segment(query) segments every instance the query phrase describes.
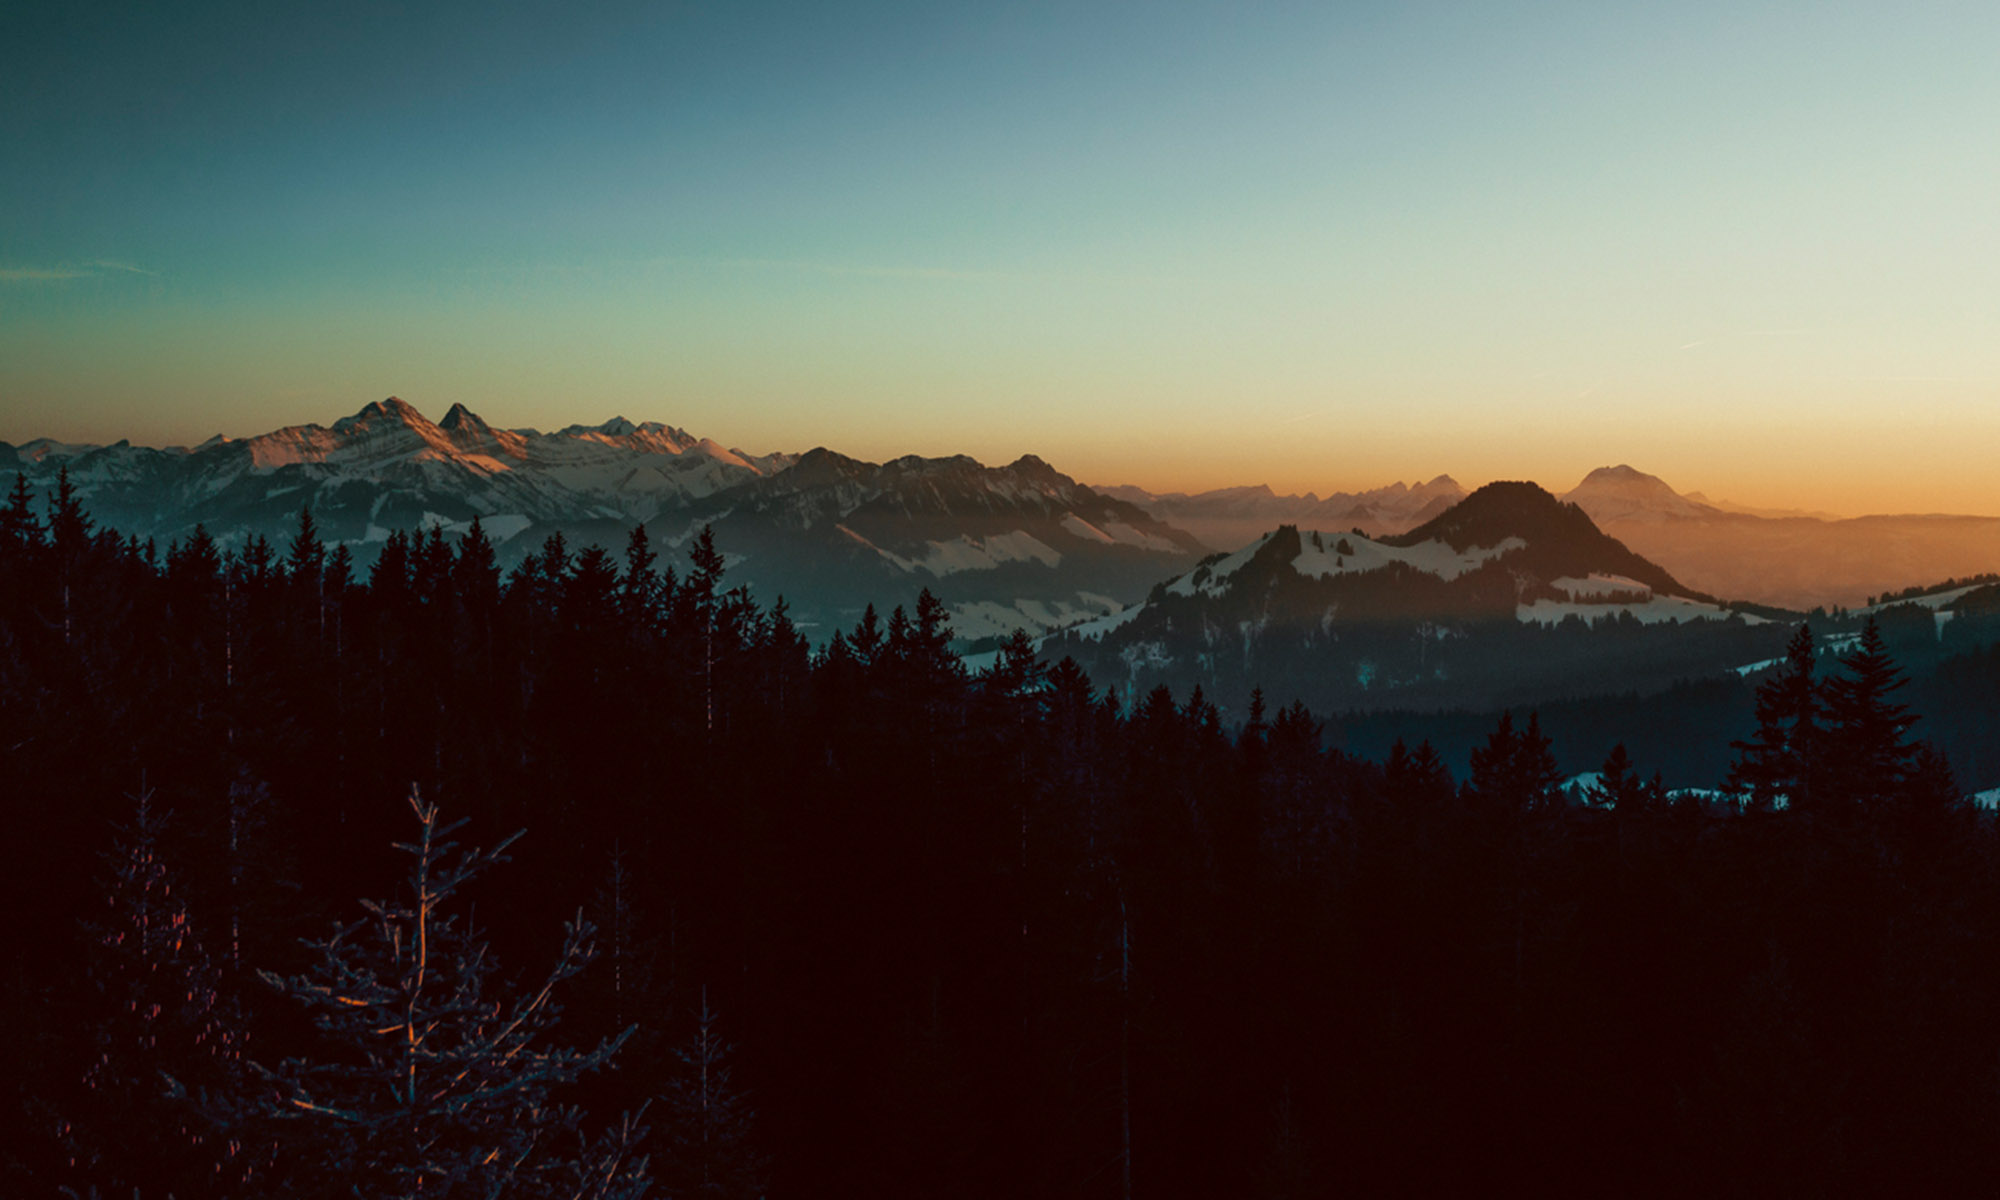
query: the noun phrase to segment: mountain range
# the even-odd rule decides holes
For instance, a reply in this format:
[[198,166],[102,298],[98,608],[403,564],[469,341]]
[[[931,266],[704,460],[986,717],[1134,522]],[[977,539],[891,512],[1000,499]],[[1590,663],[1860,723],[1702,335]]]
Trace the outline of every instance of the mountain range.
[[1431,519],[1403,533],[1376,538],[1351,530],[1311,530],[1287,523],[1233,553],[1216,555],[1155,588],[1143,605],[1066,630],[1043,643],[1046,656],[1075,656],[1096,679],[1115,683],[1133,697],[1163,683],[1180,691],[1198,685],[1225,707],[1241,713],[1252,685],[1324,712],[1494,704],[1653,686],[1774,656],[1787,628],[1757,613],[1728,607],[1602,532],[1583,510],[1526,481],[1488,484]]
[[1400,482],[1363,492],[1337,492],[1323,498],[1314,493],[1279,495],[1265,485],[1226,488],[1196,493],[1154,493],[1128,485],[1101,488],[1102,493],[1129,501],[1158,518],[1185,529],[1215,549],[1231,549],[1245,544],[1280,524],[1290,523],[1319,528],[1357,529],[1371,536],[1404,531],[1431,518],[1465,497],[1466,491],[1447,474],[1413,486]]
[[[102,523],[164,544],[203,525],[227,547],[260,535],[282,544],[309,505],[323,537],[348,543],[364,566],[393,529],[434,526],[461,536],[476,517],[509,565],[553,535],[618,548],[636,523],[671,550],[712,524],[737,582],[790,602],[799,623],[820,635],[853,622],[865,604],[908,604],[926,586],[948,602],[962,644],[979,645],[1025,627],[1033,636],[1122,611],[1169,577],[1187,578],[1205,553],[1266,553],[1280,527],[1388,550],[1469,499],[1450,475],[1362,491],[1281,495],[1262,485],[1189,493],[1083,485],[1032,454],[995,468],[964,456],[867,462],[826,449],[755,455],[656,421],[638,424],[622,418],[550,431],[496,428],[459,403],[436,423],[394,396],[327,425],[309,424],[188,447],[0,442],[0,472],[18,470],[42,490],[63,470]],[[1599,468],[1558,498],[1679,584],[1646,583],[1655,598],[1720,596],[1801,611],[1820,605],[1857,607],[1892,589],[2000,568],[2000,518],[1938,515],[1844,517],[1740,507],[1677,491],[1659,477],[1622,465]]]
[[309,506],[323,538],[348,544],[365,565],[393,530],[435,526],[456,537],[478,520],[506,564],[525,557],[551,535],[619,550],[636,523],[671,549],[710,524],[729,559],[731,578],[770,599],[787,596],[797,622],[810,632],[853,623],[866,604],[910,604],[925,586],[947,601],[962,640],[1001,636],[1020,626],[1035,632],[1118,609],[1207,551],[1198,540],[1126,502],[1085,488],[1032,455],[995,469],[964,456],[867,463],[821,448],[802,454],[750,454],[660,423],[635,424],[622,418],[550,432],[495,428],[460,404],[434,424],[412,405],[391,396],[327,426],[308,423],[237,441],[218,437],[191,448],[68,445],[42,439],[17,446],[0,443],[0,471],[16,470],[45,490],[63,469],[97,520],[129,534],[166,543],[204,525],[226,548],[260,535],[282,545]]
[[1696,493],[1680,494],[1658,477],[1622,465],[1597,469],[1561,498],[1582,508],[1606,532],[1707,592],[1802,611],[1821,606],[1861,607],[1874,596],[1917,583],[2000,570],[2000,518],[1933,514],[1874,515],[1849,518],[1820,514],[1757,512],[1711,502]]

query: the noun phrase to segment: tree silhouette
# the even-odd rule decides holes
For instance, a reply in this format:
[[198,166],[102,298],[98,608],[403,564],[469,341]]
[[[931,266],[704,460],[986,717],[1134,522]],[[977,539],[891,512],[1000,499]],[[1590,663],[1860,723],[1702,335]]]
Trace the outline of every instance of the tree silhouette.
[[1822,742],[1822,704],[1814,675],[1816,648],[1810,624],[1802,622],[1789,644],[1776,674],[1759,687],[1756,699],[1757,731],[1750,740],[1731,742],[1738,754],[1724,787],[1743,796],[1749,809],[1768,812],[1783,803],[1792,808],[1811,810]]
[[90,1186],[117,1191],[141,1186],[183,1196],[227,1195],[246,1183],[254,1157],[239,1140],[222,1136],[192,1101],[193,1092],[233,1088],[238,1082],[244,1039],[242,1015],[223,993],[220,973],[196,934],[184,897],[161,852],[165,815],[155,806],[151,791],[143,788],[133,799],[134,813],[106,857],[106,918],[91,926],[95,944],[90,962],[89,1023],[94,1042],[80,1091],[61,1113],[58,1132],[72,1168]]
[[626,1037],[622,1033],[587,1051],[549,1043],[560,1012],[553,992],[592,958],[592,928],[580,918],[567,924],[559,961],[539,985],[524,993],[495,985],[498,966],[485,940],[459,916],[442,911],[477,873],[500,862],[517,834],[490,850],[458,850],[449,839],[464,821],[446,823],[413,792],[410,801],[420,827],[417,841],[396,846],[412,858],[404,896],[362,903],[370,916],[313,944],[320,957],[307,972],[288,978],[261,971],[267,983],[305,1006],[322,1035],[323,1051],[261,1070],[278,1096],[238,1116],[279,1122],[288,1162],[287,1187],[296,1194],[320,1187],[335,1194],[398,1196],[421,1193],[548,1197],[638,1197],[646,1187],[646,1163],[635,1154],[640,1131],[631,1119],[588,1144],[578,1127],[580,1114],[555,1102],[554,1090],[608,1064]]
[[1829,799],[1843,806],[1873,806],[1889,802],[1907,780],[1916,758],[1917,745],[1905,736],[1917,719],[1890,697],[1905,684],[1900,669],[1887,653],[1876,620],[1868,619],[1855,650],[1840,661],[1844,674],[1829,680],[1825,687],[1828,724],[1825,789]]
[[733,1046],[719,1037],[717,1017],[704,986],[692,1036],[674,1051],[675,1068],[663,1098],[665,1147],[661,1155],[659,1178],[669,1196],[726,1200],[752,1200],[763,1195],[768,1166],[751,1138],[754,1115],[745,1092],[734,1082]]

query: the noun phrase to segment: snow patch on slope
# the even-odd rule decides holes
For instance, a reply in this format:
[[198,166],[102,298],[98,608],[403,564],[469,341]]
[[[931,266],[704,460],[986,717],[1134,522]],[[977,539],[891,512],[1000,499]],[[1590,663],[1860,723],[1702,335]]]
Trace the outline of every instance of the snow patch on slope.
[[1106,597],[1080,593],[1071,599],[1051,600],[978,601],[954,606],[951,611],[951,630],[954,637],[969,640],[1009,636],[1018,628],[1037,638],[1055,631],[1106,617],[1108,611],[1117,616],[1118,604]]
[[[1292,559],[1293,569],[1302,576],[1318,579],[1379,570],[1397,563],[1451,581],[1491,560],[1526,546],[1525,540],[1512,536],[1491,547],[1471,547],[1462,552],[1441,541],[1433,540],[1406,547],[1391,546],[1352,532],[1308,531],[1300,531],[1301,552]],[[1276,535],[1272,532],[1212,564],[1198,585],[1194,580],[1199,571],[1185,575],[1168,584],[1165,591],[1173,595],[1221,594],[1230,579]]]
[[1169,539],[1138,529],[1119,521],[1109,521],[1102,524],[1094,524],[1073,513],[1068,513],[1060,523],[1064,530],[1084,540],[1104,544],[1122,544],[1152,551],[1174,552],[1182,548]]
[[1904,605],[1915,605],[1937,611],[1953,605],[1970,592],[1993,585],[1989,583],[1978,583],[1947,591],[1926,595],[1892,600],[1855,610],[1864,615],[1877,614],[1888,608]]
[[1606,616],[1627,613],[1643,624],[1705,620],[1725,620],[1735,615],[1752,624],[1766,623],[1766,619],[1752,614],[1737,614],[1718,606],[1680,597],[1656,595],[1637,603],[1573,602],[1543,599],[1517,607],[1517,619],[1524,623],[1553,625],[1573,615],[1587,622]]
[[1024,531],[1017,531],[981,539],[963,535],[944,542],[927,542],[925,556],[917,561],[897,560],[908,570],[921,569],[939,577],[963,571],[988,570],[1006,563],[1037,561],[1054,568],[1061,560],[1061,554]]
[[1567,593],[1575,600],[1586,601],[1592,598],[1604,599],[1633,594],[1650,597],[1653,591],[1648,585],[1627,577],[1593,572],[1587,578],[1561,577],[1550,581],[1550,586]]

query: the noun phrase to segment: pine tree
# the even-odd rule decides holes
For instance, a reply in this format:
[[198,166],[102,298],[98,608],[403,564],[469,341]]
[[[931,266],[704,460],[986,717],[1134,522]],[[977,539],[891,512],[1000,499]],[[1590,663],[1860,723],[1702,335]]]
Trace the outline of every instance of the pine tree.
[[659,619],[658,610],[661,592],[661,581],[655,566],[658,556],[652,549],[645,524],[641,522],[634,525],[628,537],[620,595],[620,607],[627,624],[636,631],[651,632]]
[[286,569],[294,584],[316,589],[325,554],[324,544],[319,537],[310,505],[301,506],[298,522],[286,560]]
[[1751,811],[1770,811],[1782,803],[1793,809],[1812,810],[1823,742],[1819,688],[1814,676],[1816,647],[1809,623],[1801,623],[1789,643],[1778,673],[1759,687],[1756,699],[1757,731],[1750,740],[1731,742],[1738,754],[1724,787],[1742,797]]
[[719,590],[725,567],[724,557],[715,545],[712,527],[704,524],[688,553],[692,570],[685,584],[685,590],[693,606],[695,623],[701,649],[698,664],[704,731],[713,735],[716,723],[716,694],[715,671],[718,654],[717,637],[717,611],[720,599]]
[[1456,791],[1450,772],[1432,744],[1426,739],[1412,752],[1400,737],[1393,745],[1384,765],[1384,783],[1392,802],[1400,806],[1436,810],[1450,802]]
[[411,570],[409,537],[405,531],[398,529],[389,534],[371,569],[369,580],[370,589],[378,605],[393,612],[401,608],[411,589]]
[[627,1035],[612,1036],[588,1051],[549,1043],[559,1016],[555,988],[582,970],[593,954],[593,929],[579,917],[567,924],[560,959],[541,984],[524,993],[497,985],[498,965],[482,936],[445,908],[477,873],[501,862],[517,833],[490,850],[457,851],[450,837],[464,821],[446,823],[413,792],[410,801],[420,826],[418,840],[397,847],[412,857],[405,896],[362,903],[369,917],[313,944],[320,957],[307,972],[288,978],[260,971],[268,984],[306,1007],[325,1044],[322,1054],[258,1068],[278,1094],[274,1102],[250,1102],[230,1114],[240,1123],[278,1128],[285,1149],[287,1190],[325,1189],[327,1195],[404,1196],[415,1194],[546,1197],[638,1197],[648,1183],[645,1162],[635,1154],[638,1129],[631,1119],[589,1143],[579,1129],[580,1114],[554,1102],[555,1090],[609,1063]]
[[875,606],[871,603],[866,605],[861,618],[852,634],[847,639],[848,650],[858,665],[865,669],[873,666],[884,651],[884,640],[880,618]]
[[494,546],[484,531],[482,521],[475,515],[464,538],[460,541],[452,568],[453,586],[460,604],[467,612],[478,614],[490,613],[497,605],[499,594],[499,574]]
[[24,473],[18,471],[4,507],[0,507],[0,561],[9,561],[32,550],[39,549],[42,543],[42,527],[32,508],[33,494],[26,481]]
[[94,537],[95,524],[85,511],[69,476],[68,466],[65,462],[59,469],[56,490],[50,495],[47,525],[50,541],[59,555],[81,553]]
[[1917,719],[1890,697],[1905,684],[1901,671],[1887,652],[1875,619],[1868,619],[1856,649],[1840,661],[1844,674],[1829,681],[1825,688],[1828,725],[1825,791],[1830,799],[1844,806],[1872,806],[1890,802],[1910,777],[1918,746],[1905,736]]
[[81,562],[96,540],[93,523],[84,510],[69,477],[68,466],[65,462],[59,469],[57,489],[49,498],[48,544],[54,555],[59,619],[62,641],[66,647],[72,645],[77,635],[76,620],[81,604],[77,592],[83,567]]
[[1026,701],[1040,690],[1046,671],[1037,660],[1037,653],[1034,643],[1025,630],[1017,627],[999,649],[994,662],[982,679],[982,685],[991,693],[1014,701]]
[[58,1132],[78,1181],[116,1193],[139,1186],[180,1196],[231,1195],[251,1175],[253,1155],[241,1141],[221,1135],[192,1100],[195,1092],[231,1089],[239,1084],[245,1021],[222,990],[221,976],[196,933],[183,894],[161,852],[165,817],[144,787],[135,798],[134,820],[122,830],[106,860],[107,918],[91,927],[94,936],[88,1026],[93,1052],[79,1092],[61,1116]]
[[1485,746],[1473,749],[1468,786],[1473,794],[1497,812],[1523,812],[1553,806],[1561,802],[1557,786],[1563,778],[1550,750],[1550,740],[1540,732],[1538,714],[1531,714],[1525,728],[1517,732],[1510,714],[1504,714]]
[[311,613],[311,621],[319,639],[324,641],[327,635],[328,607],[325,586],[325,547],[319,536],[310,505],[301,506],[298,524],[286,559],[286,573],[301,608]]
[[[654,997],[654,967],[658,952],[657,940],[643,931],[638,901],[639,883],[623,849],[614,845],[606,872],[592,900],[589,916],[601,935],[600,955],[589,978],[580,982],[602,1014],[608,1033],[631,1027],[638,1009]],[[671,1019],[674,996],[661,996],[655,1019]],[[634,1036],[642,1041],[629,1047],[643,1056],[648,1029],[642,1027]]]
[[673,1052],[677,1066],[663,1099],[667,1120],[659,1177],[669,1197],[711,1197],[717,1200],[754,1200],[764,1194],[768,1165],[753,1141],[754,1114],[747,1094],[734,1083],[733,1047],[718,1036],[718,1018],[703,987],[693,1036]]
[[1907,776],[1892,798],[1885,816],[1897,833],[1919,845],[1932,849],[1955,832],[1970,832],[1972,805],[1959,785],[1947,760],[1930,742],[1922,742],[1915,748]]
[[566,539],[559,530],[547,536],[540,552],[537,570],[546,587],[559,588],[570,572],[572,556]]
[[618,573],[611,555],[601,547],[592,544],[580,553],[563,588],[562,603],[565,623],[571,630],[588,631],[606,628],[616,612],[619,587]]
[[1623,815],[1642,813],[1651,807],[1652,796],[1650,786],[1638,778],[1626,748],[1622,742],[1615,745],[1599,770],[1599,777],[1588,790],[1588,797],[1594,803],[1611,808]]

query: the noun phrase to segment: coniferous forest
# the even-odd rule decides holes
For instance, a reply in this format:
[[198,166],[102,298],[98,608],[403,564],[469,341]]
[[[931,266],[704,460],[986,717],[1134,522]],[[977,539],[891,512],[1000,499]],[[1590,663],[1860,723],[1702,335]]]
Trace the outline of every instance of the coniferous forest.
[[1118,703],[1068,661],[1042,662],[1020,637],[982,674],[962,668],[937,601],[865,618],[814,649],[785,613],[734,587],[712,538],[665,557],[637,530],[621,554],[552,542],[504,575],[484,535],[394,534],[366,572],[313,531],[226,552],[205,534],[158,547],[97,528],[66,486],[42,498],[18,484],[0,511],[0,791],[5,793],[5,1194],[19,1196],[1298,1196],[1404,1194],[1955,1194],[1990,1188],[2000,1075],[2000,828],[1969,805],[1898,699],[1899,669],[1873,630],[1835,666],[1802,627],[1728,754],[1732,798],[1666,791],[1614,744],[1590,795],[1570,797],[1536,719],[1499,721],[1459,779],[1426,744],[1367,760],[1336,751],[1325,720],[1279,696],[1230,725],[1199,692]]

